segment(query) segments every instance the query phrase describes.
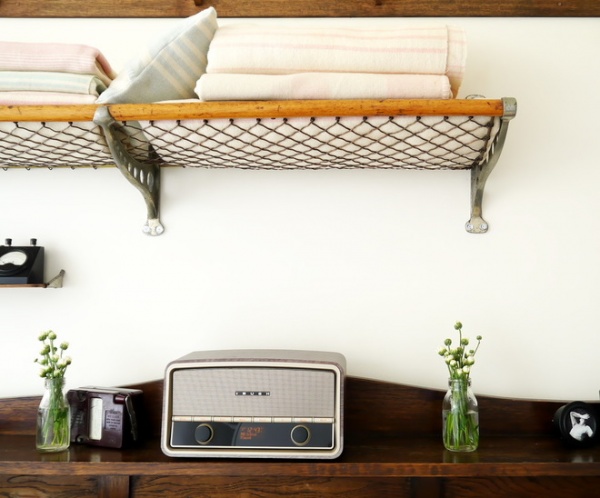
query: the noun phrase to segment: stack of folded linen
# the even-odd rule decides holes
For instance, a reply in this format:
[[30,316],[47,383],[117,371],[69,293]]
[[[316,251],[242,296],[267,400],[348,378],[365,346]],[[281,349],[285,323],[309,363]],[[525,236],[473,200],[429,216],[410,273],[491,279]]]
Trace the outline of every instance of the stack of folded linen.
[[244,24],[232,24],[218,28],[209,47],[206,73],[198,80],[195,90],[201,100],[354,99],[417,98],[455,98],[463,78],[466,59],[466,39],[464,31],[458,27],[442,25],[400,27],[396,29],[370,28],[366,29],[296,26],[264,26]]
[[116,75],[105,57],[95,48],[86,45],[59,43],[0,42],[0,105],[52,104],[83,104],[94,103],[102,91],[106,89]]

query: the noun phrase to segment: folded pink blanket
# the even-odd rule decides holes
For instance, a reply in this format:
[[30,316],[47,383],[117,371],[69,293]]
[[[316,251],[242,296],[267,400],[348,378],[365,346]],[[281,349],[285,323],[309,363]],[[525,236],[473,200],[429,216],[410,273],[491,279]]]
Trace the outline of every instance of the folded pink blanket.
[[117,76],[105,57],[98,49],[85,45],[57,43],[44,43],[10,42],[0,41],[0,70],[7,71],[41,71],[60,72],[95,75],[107,85]]
[[195,90],[200,100],[207,101],[234,100],[273,100],[316,99],[392,99],[429,98],[446,99],[451,98],[452,94],[448,77],[443,75],[394,74],[348,73],[300,73],[288,75],[224,74],[205,74],[199,79]]
[[77,104],[92,104],[96,102],[97,96],[91,95],[70,93],[54,92],[20,91],[0,91],[0,105],[54,105]]
[[453,93],[457,93],[464,72],[466,57],[466,41],[464,31],[459,28],[444,25],[432,26],[406,26],[393,29],[372,28],[368,29],[304,26],[271,26],[244,24],[229,24],[218,29],[209,47],[207,73],[262,74],[288,74],[314,72],[334,72],[447,75],[451,82]]

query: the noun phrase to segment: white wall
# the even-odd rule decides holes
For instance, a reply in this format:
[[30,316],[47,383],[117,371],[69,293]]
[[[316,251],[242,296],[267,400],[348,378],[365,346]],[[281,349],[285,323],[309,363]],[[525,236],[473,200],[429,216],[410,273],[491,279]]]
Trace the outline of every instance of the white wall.
[[[113,169],[0,171],[0,239],[12,237],[16,245],[36,236],[47,252],[47,278],[66,269],[63,289],[0,289],[0,327],[4,345],[0,371],[0,396],[40,394],[42,386],[35,363],[39,332],[51,328],[69,342],[74,362],[68,373],[68,385],[118,385],[160,378],[168,362],[194,350],[232,348],[297,348],[339,351],[347,355],[349,374],[443,389],[448,375],[436,351],[460,319],[468,336],[485,336],[472,377],[477,394],[561,399],[597,399],[600,386],[600,210],[598,153],[600,96],[600,19],[451,19],[467,29],[469,41],[468,69],[461,96],[476,92],[491,97],[516,96],[519,106],[503,155],[488,182],[483,209],[491,229],[486,235],[469,235],[462,228],[469,215],[469,172],[361,171],[286,172],[184,169],[164,169],[162,207],[165,235],[152,239],[140,233],[146,212],[140,194]],[[70,41],[98,46],[118,70],[149,40],[178,20],[34,20],[0,19],[0,35],[5,40]]]

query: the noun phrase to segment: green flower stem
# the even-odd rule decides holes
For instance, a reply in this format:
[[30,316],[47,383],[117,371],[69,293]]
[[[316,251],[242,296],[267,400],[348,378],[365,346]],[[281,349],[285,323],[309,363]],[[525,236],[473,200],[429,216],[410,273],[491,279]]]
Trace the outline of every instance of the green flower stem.
[[40,452],[55,452],[65,450],[70,446],[70,409],[67,401],[63,393],[65,372],[71,363],[71,358],[63,354],[69,347],[69,342],[63,342],[56,346],[57,337],[56,333],[50,330],[40,334],[38,338],[43,345],[39,358],[33,360],[41,365],[40,376],[45,379],[45,385],[46,389],[38,410],[36,437],[36,446]]
[[69,407],[65,399],[63,391],[64,379],[61,378],[47,379],[47,384],[46,403],[42,400],[42,405],[39,409],[39,429],[37,446],[40,451],[57,451],[68,448],[70,443],[70,418]]

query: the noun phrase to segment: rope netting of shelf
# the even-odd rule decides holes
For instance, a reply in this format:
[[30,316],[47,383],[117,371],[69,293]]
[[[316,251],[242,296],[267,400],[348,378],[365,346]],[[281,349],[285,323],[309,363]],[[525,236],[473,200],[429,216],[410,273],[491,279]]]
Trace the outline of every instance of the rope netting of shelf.
[[[423,169],[469,169],[486,159],[499,128],[500,118],[496,116],[404,116],[374,116],[183,119],[120,122],[125,132],[120,138],[133,158],[145,163],[154,162],[168,166],[217,168],[226,167],[254,169],[385,168]],[[101,129],[92,121],[37,122],[33,121],[0,121],[0,168],[104,167],[115,164]]]

